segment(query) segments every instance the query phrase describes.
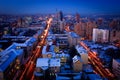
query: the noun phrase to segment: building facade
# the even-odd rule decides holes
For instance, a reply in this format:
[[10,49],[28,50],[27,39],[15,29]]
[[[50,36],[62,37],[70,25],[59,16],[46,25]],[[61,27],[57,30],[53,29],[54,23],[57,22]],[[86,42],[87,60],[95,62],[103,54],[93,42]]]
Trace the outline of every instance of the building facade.
[[120,59],[113,59],[113,65],[112,63],[113,71],[114,75],[115,74],[116,77],[117,75],[117,79],[120,80]]

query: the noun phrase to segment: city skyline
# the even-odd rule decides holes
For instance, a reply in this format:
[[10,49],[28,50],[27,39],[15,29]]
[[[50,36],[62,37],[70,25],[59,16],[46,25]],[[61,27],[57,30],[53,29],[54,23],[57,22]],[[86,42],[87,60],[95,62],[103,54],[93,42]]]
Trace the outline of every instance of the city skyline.
[[96,1],[98,0],[91,0],[93,1],[89,0],[33,0],[35,1],[31,0],[9,0],[11,1],[7,0],[1,0],[0,3],[0,14],[31,14],[48,13],[55,13],[56,11],[60,11],[60,10],[64,12],[65,13],[75,13],[77,12],[81,14],[120,14],[120,4],[119,6],[120,1],[118,0],[109,0],[103,1],[105,0]]

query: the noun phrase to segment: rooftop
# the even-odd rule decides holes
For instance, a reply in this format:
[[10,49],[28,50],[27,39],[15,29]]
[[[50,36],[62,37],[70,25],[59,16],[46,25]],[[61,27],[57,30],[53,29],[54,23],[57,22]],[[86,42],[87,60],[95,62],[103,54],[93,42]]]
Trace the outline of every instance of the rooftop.
[[79,54],[86,54],[87,52],[82,46],[76,45],[76,47],[75,47]]
[[50,67],[56,67],[54,66],[58,67],[56,66],[60,67],[61,66],[60,61],[60,59],[58,58],[51,58],[50,61],[49,65],[50,63]]
[[88,74],[89,80],[101,80],[103,79],[99,76],[101,75],[96,74]]
[[78,36],[75,32],[69,32],[69,35],[71,35],[71,37],[75,38],[79,38],[79,34]]
[[13,63],[13,59],[14,61],[17,55],[16,53],[18,53],[14,50],[11,50],[7,52],[6,55],[5,55],[1,57],[0,58],[0,71],[2,71],[6,70],[6,69],[9,65],[12,61]]
[[36,67],[49,66],[48,61],[50,60],[47,58],[38,58],[37,60]]
[[81,58],[79,56],[75,55],[72,59],[73,59],[73,63],[76,63],[78,61],[82,62]]

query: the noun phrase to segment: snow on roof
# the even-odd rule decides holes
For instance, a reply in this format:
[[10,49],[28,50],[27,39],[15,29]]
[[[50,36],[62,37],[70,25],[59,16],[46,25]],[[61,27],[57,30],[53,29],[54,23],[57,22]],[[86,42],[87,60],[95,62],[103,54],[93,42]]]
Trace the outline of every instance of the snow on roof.
[[5,55],[9,52],[11,51],[15,51],[17,56],[18,55],[19,55],[23,53],[23,49],[19,48],[21,49],[16,49],[17,45],[18,47],[17,43],[14,43],[6,49],[4,51],[0,52],[0,55]]
[[39,35],[43,32],[40,30],[38,30],[37,33]]
[[110,45],[107,46],[102,48],[104,50],[106,50],[110,48],[115,49],[117,49],[117,47]]
[[16,47],[15,43],[14,43],[11,45],[6,49],[4,50],[7,51],[11,49],[15,49]]
[[78,45],[75,47],[79,54],[83,54],[88,52],[81,46]]
[[60,61],[60,59],[58,58],[51,58],[50,61],[49,65],[50,63],[50,67],[55,67],[56,66],[60,67],[61,66]]
[[27,44],[23,43],[13,43],[17,46],[22,47],[27,47]]
[[32,37],[29,39],[24,43],[14,43],[8,47],[8,48],[3,51],[5,53],[7,51],[11,50],[12,49],[16,49],[17,46],[22,47],[27,47],[28,45],[31,46],[34,41],[35,43],[36,39]]
[[25,36],[15,36],[3,35],[3,38],[25,38]]
[[11,50],[5,54],[8,54],[1,57],[0,58],[0,71],[2,71],[6,70],[6,69],[13,61],[16,57],[17,56],[15,51],[13,50]]
[[28,45],[33,44],[34,41],[35,43],[36,39],[37,38],[32,37],[25,41],[25,44]]
[[50,35],[46,38],[51,39],[54,37]]
[[51,41],[47,43],[50,45],[52,45],[54,43]]
[[56,53],[52,52],[52,57],[56,57]]
[[98,44],[93,44],[89,46],[92,48],[98,48]]
[[63,53],[61,54],[57,54],[54,56],[61,57],[70,57],[70,55],[68,54]]
[[37,41],[35,40],[37,39],[32,37],[30,38],[29,39],[24,42],[26,43],[14,43],[15,46],[25,47],[30,46],[34,43],[33,42]]
[[73,63],[78,62],[76,61],[81,61],[82,62],[81,58],[79,56],[75,55],[72,59],[73,59]]
[[43,46],[42,53],[42,54],[46,54],[46,50],[47,46]]
[[89,79],[92,80],[101,80],[101,79],[100,75],[96,74],[88,74]]
[[38,67],[49,66],[48,61],[50,60],[47,58],[38,58],[37,60],[36,67]]
[[58,76],[57,75],[56,80],[71,80],[71,78],[70,77]]
[[120,63],[120,59],[115,59],[116,61]]
[[54,47],[54,45],[50,45],[50,47],[49,51],[54,52],[55,45]]
[[93,72],[93,69],[90,68],[88,69],[83,70],[86,72]]
[[50,40],[55,39],[55,36],[53,35],[48,35],[47,39],[49,40],[50,38]]
[[79,36],[74,32],[70,32],[68,33],[72,36],[71,37],[75,38],[79,38]]
[[73,77],[74,80],[80,80],[82,75],[82,73],[79,74]]

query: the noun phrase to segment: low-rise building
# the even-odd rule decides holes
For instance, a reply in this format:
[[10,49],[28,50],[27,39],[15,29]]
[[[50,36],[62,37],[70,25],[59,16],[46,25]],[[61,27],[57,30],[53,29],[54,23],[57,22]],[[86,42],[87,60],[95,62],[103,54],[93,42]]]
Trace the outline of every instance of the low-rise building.
[[[40,79],[44,79],[43,76],[44,74],[44,77],[48,77],[51,76],[52,77],[54,73],[54,77],[56,73],[60,72],[60,66],[61,68],[60,59],[58,58],[38,58],[37,61],[36,65],[36,69],[34,73],[35,77]],[[47,73],[47,74],[46,75],[46,73]]]
[[83,64],[88,64],[88,54],[86,50],[82,47],[78,45],[77,44],[76,49],[77,51],[80,55],[83,62]]
[[56,73],[60,72],[61,60],[58,58],[51,58],[49,62],[50,68],[50,72]]
[[73,59],[73,68],[74,72],[78,72],[82,71],[83,66],[83,62],[80,57],[76,55],[77,56],[75,56],[71,59]]
[[120,80],[120,59],[113,59],[113,65],[112,63],[113,71],[114,75],[115,74],[116,77],[117,75],[117,79]]
[[1,52],[0,55],[1,56],[0,59],[0,80],[4,80],[5,78],[5,80],[12,79],[13,79],[13,78],[15,75],[17,70],[19,70],[24,61],[24,58],[23,53],[24,55],[23,49],[18,49],[14,48],[16,49],[9,49],[11,50]]

